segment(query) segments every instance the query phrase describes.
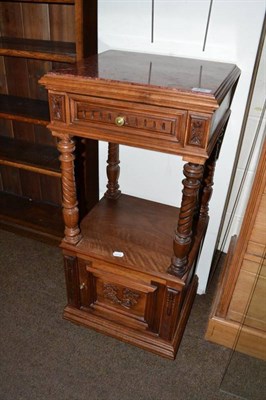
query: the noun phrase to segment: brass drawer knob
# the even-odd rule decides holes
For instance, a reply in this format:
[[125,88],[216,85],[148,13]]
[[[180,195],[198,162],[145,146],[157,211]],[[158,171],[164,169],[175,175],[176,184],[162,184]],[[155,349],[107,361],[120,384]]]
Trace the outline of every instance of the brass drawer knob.
[[121,116],[117,116],[115,119],[115,124],[120,127],[121,125],[122,127],[125,123],[125,117]]

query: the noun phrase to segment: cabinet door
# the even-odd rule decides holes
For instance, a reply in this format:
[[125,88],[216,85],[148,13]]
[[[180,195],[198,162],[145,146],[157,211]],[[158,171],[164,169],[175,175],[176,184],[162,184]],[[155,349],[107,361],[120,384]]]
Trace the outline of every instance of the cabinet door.
[[142,330],[148,330],[152,332],[158,332],[159,328],[159,318],[162,307],[163,295],[164,288],[158,283],[147,280],[138,279],[137,275],[124,273],[123,276],[119,270],[111,272],[106,269],[106,265],[83,260],[79,260],[78,264],[79,272],[80,304],[81,309],[86,310],[106,319],[113,321],[126,326]]

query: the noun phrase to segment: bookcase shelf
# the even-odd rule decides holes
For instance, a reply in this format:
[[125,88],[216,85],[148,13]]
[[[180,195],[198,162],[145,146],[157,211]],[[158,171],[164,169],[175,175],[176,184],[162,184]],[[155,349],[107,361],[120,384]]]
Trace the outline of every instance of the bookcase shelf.
[[0,165],[7,165],[42,174],[53,176],[60,178],[61,177],[60,166],[57,149],[51,146],[46,146],[36,143],[32,143],[0,136]]
[[0,94],[0,118],[13,120],[41,125],[46,126],[49,121],[49,109],[47,101],[35,99],[31,99],[15,96],[10,95]]
[[18,38],[2,37],[0,40],[0,55],[18,57],[28,58],[42,60],[58,62],[74,63],[76,59],[75,43],[54,41],[43,40],[25,39]]
[[0,227],[9,230],[14,231],[21,234],[25,234],[30,237],[54,244],[58,244],[62,237],[64,228],[61,216],[62,212],[61,207],[51,204],[35,201],[32,199],[19,196],[6,192],[0,191]]

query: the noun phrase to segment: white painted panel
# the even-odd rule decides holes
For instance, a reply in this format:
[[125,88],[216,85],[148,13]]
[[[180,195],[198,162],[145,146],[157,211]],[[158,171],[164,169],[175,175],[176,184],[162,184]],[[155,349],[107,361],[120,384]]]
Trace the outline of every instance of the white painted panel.
[[155,19],[154,23],[155,27],[154,42],[156,49],[161,48],[168,52],[170,54],[178,54],[189,55],[201,52],[203,45],[209,8],[209,1],[195,1],[191,0],[185,1],[155,1]]
[[139,0],[135,1],[129,0],[98,0],[98,6],[99,38],[99,52],[112,48],[121,49],[141,48],[145,43],[150,41],[151,11],[151,0]]
[[[119,181],[121,192],[146,199],[155,201],[175,206],[180,206],[182,186],[181,182],[184,177],[182,173],[183,163],[180,158],[170,155],[141,149],[137,149],[132,147],[120,146],[120,177]],[[105,162],[108,149],[106,143],[102,143],[100,147],[100,174],[103,179],[101,179],[100,186],[101,195],[105,192],[106,188],[105,167]]]

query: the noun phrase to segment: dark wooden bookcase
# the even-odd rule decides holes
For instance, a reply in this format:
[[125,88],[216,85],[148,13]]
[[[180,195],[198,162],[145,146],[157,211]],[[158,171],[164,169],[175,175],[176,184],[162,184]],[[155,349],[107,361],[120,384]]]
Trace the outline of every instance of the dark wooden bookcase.
[[[97,52],[97,0],[21,0],[19,1],[0,1],[0,226],[42,239],[56,242],[63,237],[63,226],[61,208],[61,175],[55,139],[51,137],[46,127],[50,118],[46,90],[38,84],[38,80],[45,73],[55,67],[59,68],[67,63],[72,63]],[[90,151],[95,151],[96,144],[87,142],[84,146]],[[77,163],[81,164],[77,151]],[[80,202],[85,204],[86,200],[81,198]]]

